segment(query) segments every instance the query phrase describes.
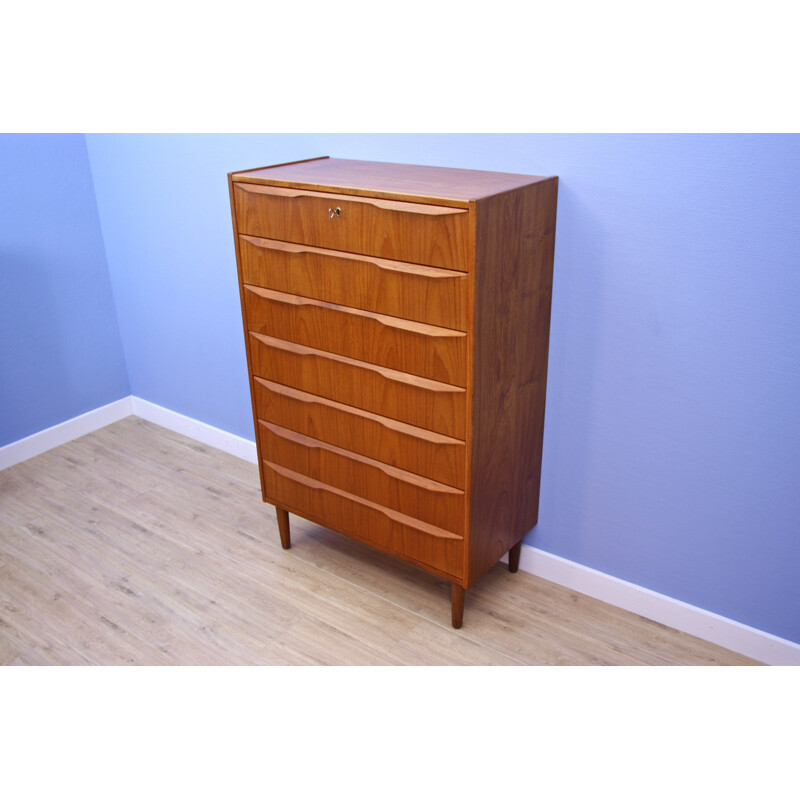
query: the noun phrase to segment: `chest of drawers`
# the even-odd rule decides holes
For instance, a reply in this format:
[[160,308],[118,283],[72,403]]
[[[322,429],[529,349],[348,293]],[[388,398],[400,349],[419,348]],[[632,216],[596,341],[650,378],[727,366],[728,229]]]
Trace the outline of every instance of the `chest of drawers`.
[[373,546],[451,581],[451,624],[461,627],[465,591],[508,552],[510,569],[516,572],[522,538],[537,523],[545,399],[558,178],[324,158],[229,174],[229,182],[247,356],[263,499],[276,507],[282,545],[288,549],[290,512]]

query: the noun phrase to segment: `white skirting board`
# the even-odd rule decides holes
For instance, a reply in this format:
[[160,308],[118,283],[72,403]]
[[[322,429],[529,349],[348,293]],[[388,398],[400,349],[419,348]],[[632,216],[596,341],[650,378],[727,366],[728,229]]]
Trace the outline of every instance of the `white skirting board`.
[[0,448],[0,471],[132,415],[136,416],[253,463],[257,463],[256,447],[255,443],[134,396],[128,396],[6,445]]
[[128,396],[68,420],[6,445],[0,448],[0,470],[4,469],[26,460],[118,421],[132,414],[132,397]]
[[255,442],[253,442],[139,398],[131,396],[133,415],[193,439],[201,443],[218,449],[257,465],[257,452]]
[[[634,613],[646,618],[770,665],[793,666],[800,665],[800,645],[678,600],[524,544],[521,549],[519,569],[572,590]],[[507,555],[500,559],[507,563]]]
[[[557,584],[771,665],[800,666],[800,645],[740,623],[527,545],[523,544],[520,559],[520,569]],[[0,469],[6,468],[131,415],[136,416],[253,463],[257,463],[255,443],[136,397],[129,396],[0,448]]]

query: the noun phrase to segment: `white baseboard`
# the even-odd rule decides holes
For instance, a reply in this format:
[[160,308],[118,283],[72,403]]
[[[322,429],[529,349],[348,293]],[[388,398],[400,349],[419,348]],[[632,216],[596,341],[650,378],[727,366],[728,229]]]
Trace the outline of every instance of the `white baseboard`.
[[68,420],[6,445],[0,448],[0,470],[7,468],[111,424],[131,415],[132,411],[131,397],[128,396]]
[[[544,579],[728,649],[769,665],[793,666],[800,665],[800,645],[697,607],[524,544],[521,551],[519,568]],[[507,563],[507,556],[500,559]]]
[[243,438],[136,397],[132,397],[132,414],[160,426],[255,464],[257,463],[257,452],[255,443]]
[[[523,544],[520,559],[520,569],[557,584],[734,651],[769,665],[800,666],[800,645],[713,613],[527,545]],[[134,396],[130,396],[0,448],[0,469],[6,468],[131,415],[136,416],[252,463],[257,463],[255,443]]]
[[0,448],[0,471],[132,415],[136,416],[252,463],[257,463],[256,444],[250,441],[134,396],[130,396],[93,410],[4,446]]

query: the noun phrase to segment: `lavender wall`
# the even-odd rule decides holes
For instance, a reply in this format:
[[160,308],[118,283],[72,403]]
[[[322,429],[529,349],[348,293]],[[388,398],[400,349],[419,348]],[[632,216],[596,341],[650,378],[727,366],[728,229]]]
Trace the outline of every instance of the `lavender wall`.
[[130,394],[122,353],[84,135],[44,135],[0,134],[0,447]]
[[242,436],[253,439],[226,181],[227,171],[322,155],[560,176],[560,188],[540,521],[525,541],[544,550],[800,643],[800,169],[800,137],[793,135],[280,135],[88,135],[86,139],[132,394]]

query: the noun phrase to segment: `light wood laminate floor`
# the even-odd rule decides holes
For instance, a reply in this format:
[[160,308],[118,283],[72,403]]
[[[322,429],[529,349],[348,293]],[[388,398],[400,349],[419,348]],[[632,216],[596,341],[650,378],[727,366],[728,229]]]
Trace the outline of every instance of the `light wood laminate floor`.
[[23,665],[745,665],[757,662],[525,573],[510,574],[504,564],[493,568],[467,595],[463,629],[450,628],[449,583],[292,515],[292,549],[280,548],[274,509],[260,501],[258,467],[132,416],[0,473],[0,664]]

